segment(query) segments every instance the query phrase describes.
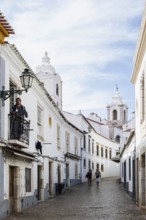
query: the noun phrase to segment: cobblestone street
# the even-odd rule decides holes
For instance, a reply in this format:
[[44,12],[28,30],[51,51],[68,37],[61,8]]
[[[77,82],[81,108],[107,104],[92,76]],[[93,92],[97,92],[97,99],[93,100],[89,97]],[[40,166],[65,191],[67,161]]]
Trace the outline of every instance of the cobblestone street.
[[129,196],[124,190],[120,184],[118,184],[116,179],[108,178],[104,178],[100,183],[100,185],[98,189],[94,180],[91,187],[86,184],[83,184],[73,187],[60,195],[57,196],[44,202],[40,202],[39,204],[20,213],[14,214],[11,216],[4,219],[6,220],[25,220],[23,219],[30,220],[91,220],[89,219],[96,220],[132,220],[141,220],[146,219],[146,215],[138,208]]

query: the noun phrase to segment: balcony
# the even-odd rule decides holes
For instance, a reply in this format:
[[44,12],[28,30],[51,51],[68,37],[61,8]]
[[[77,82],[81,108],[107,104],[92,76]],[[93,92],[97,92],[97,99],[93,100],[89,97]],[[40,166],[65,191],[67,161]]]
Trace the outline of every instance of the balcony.
[[28,121],[22,117],[18,115],[14,114],[9,114],[9,140],[9,144],[11,144],[15,146],[17,146],[21,148],[28,148],[29,142],[30,125],[30,121]]

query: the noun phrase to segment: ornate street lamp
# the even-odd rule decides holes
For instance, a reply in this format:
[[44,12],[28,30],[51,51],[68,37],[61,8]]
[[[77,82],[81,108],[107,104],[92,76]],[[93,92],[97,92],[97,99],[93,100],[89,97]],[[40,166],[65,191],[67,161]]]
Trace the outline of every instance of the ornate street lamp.
[[30,74],[29,69],[25,69],[23,73],[22,71],[22,75],[20,76],[21,84],[25,91],[27,92],[28,89],[31,88],[32,84],[33,78],[32,74]]
[[20,77],[21,84],[24,89],[23,90],[15,90],[13,89],[9,90],[5,90],[5,88],[3,85],[2,90],[1,92],[0,90],[0,97],[2,100],[2,104],[4,107],[4,101],[14,94],[15,93],[19,94],[20,96],[22,93],[22,91],[23,91],[27,92],[30,87],[31,89],[33,79],[33,75],[29,72],[29,69],[24,69],[24,73],[23,71],[22,74]]

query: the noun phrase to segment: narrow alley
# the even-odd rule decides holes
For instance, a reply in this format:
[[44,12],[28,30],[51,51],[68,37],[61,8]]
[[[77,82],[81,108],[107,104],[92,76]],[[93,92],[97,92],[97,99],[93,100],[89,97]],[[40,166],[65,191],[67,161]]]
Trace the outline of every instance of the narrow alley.
[[5,218],[5,220],[56,220],[98,220],[142,220],[146,219],[146,214],[136,206],[134,201],[132,199],[124,190],[122,186],[118,183],[116,178],[105,178],[102,179],[98,188],[97,189],[95,181],[93,181],[91,186],[88,186],[87,183],[81,184],[73,187],[67,190],[60,195],[57,196],[44,202],[40,202],[39,204],[19,213],[14,214],[9,217]]

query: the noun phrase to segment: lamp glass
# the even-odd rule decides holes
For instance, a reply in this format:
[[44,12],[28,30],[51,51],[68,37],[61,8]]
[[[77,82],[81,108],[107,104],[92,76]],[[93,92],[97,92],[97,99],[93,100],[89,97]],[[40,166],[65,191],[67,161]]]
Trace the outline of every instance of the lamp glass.
[[30,74],[29,69],[25,69],[21,76],[20,77],[22,87],[27,91],[29,87],[30,88],[32,86],[33,76]]

